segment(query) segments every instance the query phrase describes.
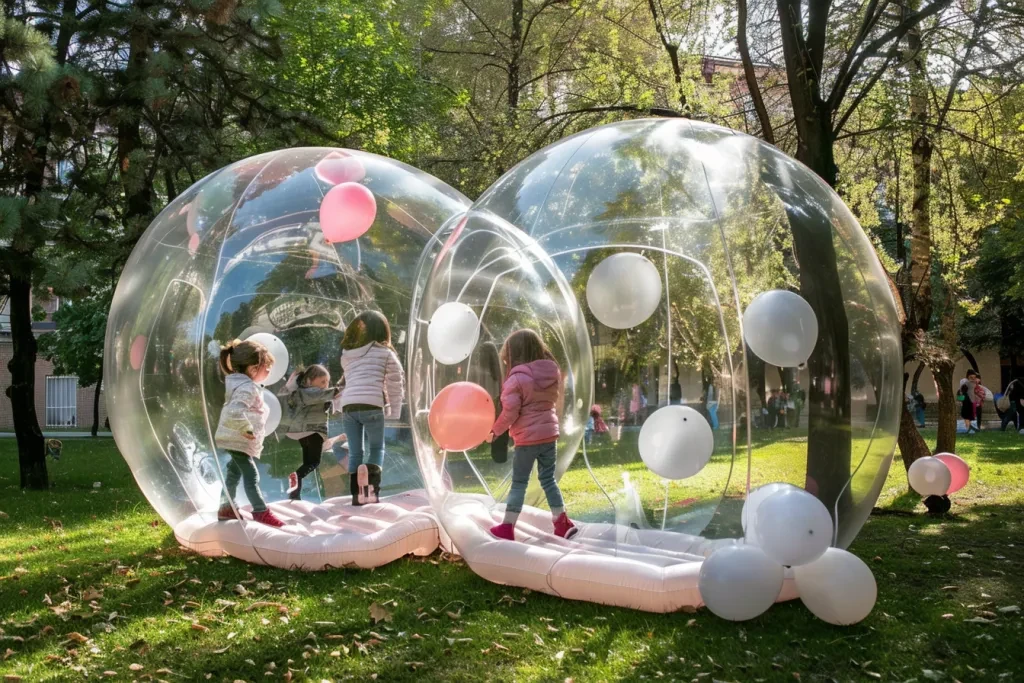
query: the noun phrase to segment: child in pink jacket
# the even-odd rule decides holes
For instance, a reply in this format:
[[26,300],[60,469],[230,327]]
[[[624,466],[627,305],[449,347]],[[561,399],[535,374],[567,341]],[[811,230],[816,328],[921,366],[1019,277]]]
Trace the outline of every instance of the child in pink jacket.
[[556,464],[556,443],[559,436],[559,420],[557,408],[562,401],[561,372],[552,354],[536,332],[523,329],[510,335],[501,349],[501,359],[508,371],[501,392],[502,411],[493,426],[488,440],[492,441],[508,429],[515,444],[511,486],[503,522],[489,530],[499,539],[514,540],[514,528],[523,506],[530,475],[535,461],[538,465],[538,477],[552,513],[555,535],[569,539],[579,530],[565,513],[563,498],[554,477]]

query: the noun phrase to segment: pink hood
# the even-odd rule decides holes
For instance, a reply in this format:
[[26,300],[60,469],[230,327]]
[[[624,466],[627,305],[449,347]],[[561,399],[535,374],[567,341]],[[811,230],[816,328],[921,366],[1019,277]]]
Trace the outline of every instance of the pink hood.
[[502,387],[501,399],[502,411],[491,430],[497,436],[509,429],[515,445],[520,446],[548,443],[559,437],[559,425],[556,407],[561,395],[561,375],[559,367],[554,361],[543,359],[513,367]]

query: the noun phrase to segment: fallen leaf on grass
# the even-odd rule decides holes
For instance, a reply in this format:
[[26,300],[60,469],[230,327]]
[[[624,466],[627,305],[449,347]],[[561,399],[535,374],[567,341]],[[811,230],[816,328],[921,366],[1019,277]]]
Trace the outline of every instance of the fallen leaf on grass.
[[66,639],[79,643],[85,643],[89,642],[89,638],[76,631],[67,634]]
[[129,665],[129,669],[132,671],[142,671],[144,667],[140,664],[136,663],[133,663]]
[[89,601],[101,599],[103,595],[102,591],[91,587],[88,588],[82,593],[81,598],[84,601]]
[[453,620],[459,620],[461,617],[461,609],[456,612],[446,611],[446,615]]
[[535,644],[538,645],[543,646],[544,642],[543,640],[538,634],[534,633],[533,635]]
[[492,647],[497,650],[502,651],[507,651],[505,652],[511,651],[507,647],[496,642],[492,642]]
[[226,652],[227,652],[230,647],[230,645],[228,645],[222,648],[213,650],[213,654],[222,654]]
[[1020,607],[1016,605],[1009,605],[1011,606],[999,607],[997,610],[998,612],[1006,614],[1007,613],[1016,613],[1020,612]]
[[946,585],[948,586],[944,586],[940,589],[943,591],[954,591],[959,590],[959,586],[953,585]]
[[988,619],[981,617],[972,617],[974,618],[964,620],[965,623],[970,623],[989,624],[994,623],[993,620]]
[[237,584],[233,589],[234,592],[240,596],[246,596],[249,592],[247,588],[241,584]]
[[288,614],[289,610],[288,607],[281,603],[277,602],[261,601],[257,601],[248,606],[245,610],[247,612],[251,612],[255,610],[267,607],[273,607],[277,609],[280,614]]
[[15,654],[16,654],[14,650],[8,648],[3,656],[3,660],[5,661],[10,657]]
[[375,602],[370,605],[369,610],[370,616],[374,623],[376,624],[382,621],[388,622],[392,621],[392,614],[382,606]]
[[10,674],[4,676],[5,683],[15,683],[19,682],[23,680],[21,676]]
[[208,632],[210,629],[206,626],[197,622],[192,622],[191,626],[191,630],[202,632]]

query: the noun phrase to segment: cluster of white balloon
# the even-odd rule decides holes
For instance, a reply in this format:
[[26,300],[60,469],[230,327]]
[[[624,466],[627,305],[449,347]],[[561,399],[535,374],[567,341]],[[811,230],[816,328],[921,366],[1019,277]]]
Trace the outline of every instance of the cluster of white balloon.
[[786,483],[772,483],[752,491],[744,505],[741,516],[745,536],[744,542],[718,549],[702,564],[698,586],[705,605],[717,616],[734,621],[751,619],[763,613],[776,601],[783,588],[786,567],[791,567],[800,599],[814,615],[832,624],[845,625],[857,623],[869,614],[877,598],[877,586],[872,573],[864,562],[849,552],[832,547],[833,523],[827,508],[810,493]]
[[[833,624],[853,624],[872,611],[878,589],[870,569],[857,556],[832,546],[834,523],[825,505],[811,494],[790,484],[772,483],[751,492],[742,510],[745,541],[719,549],[703,562],[698,584],[703,601],[714,614],[730,620],[746,620],[760,615],[774,603],[782,591],[786,567],[791,567],[802,602],[818,617]],[[631,329],[648,320],[662,303],[662,279],[656,266],[641,254],[628,252],[605,257],[593,270],[586,285],[587,306],[600,323],[614,329]],[[812,353],[818,337],[817,319],[810,305],[800,295],[782,289],[760,293],[744,311],[742,322],[746,343],[761,359],[779,367],[801,367]],[[666,479],[677,480],[694,476],[710,461],[715,441],[709,423],[696,411],[685,406],[665,406],[654,412],[642,425],[638,445],[641,458],[650,470]],[[455,301],[442,305],[432,316],[428,334],[428,344],[436,360],[450,365],[468,358],[478,339],[479,319],[470,307]]]

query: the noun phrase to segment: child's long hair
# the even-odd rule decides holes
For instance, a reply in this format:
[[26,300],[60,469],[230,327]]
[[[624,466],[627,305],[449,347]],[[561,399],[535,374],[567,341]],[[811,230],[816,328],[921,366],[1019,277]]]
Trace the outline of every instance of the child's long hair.
[[251,368],[271,368],[275,361],[273,356],[266,346],[258,342],[250,341],[241,341],[236,339],[221,347],[219,362],[220,368],[225,375],[233,373],[249,374]]
[[516,366],[529,363],[538,360],[545,359],[555,361],[554,356],[541,338],[535,331],[528,329],[521,329],[509,335],[501,349],[501,359],[505,366],[506,372],[510,372]]
[[302,388],[310,387],[313,382],[322,377],[330,378],[330,374],[327,368],[320,364],[314,364],[300,371],[296,379],[298,386]]
[[392,349],[390,325],[386,317],[380,312],[370,310],[360,314],[350,322],[346,329],[341,345],[343,350],[349,350],[357,348],[376,342]]

